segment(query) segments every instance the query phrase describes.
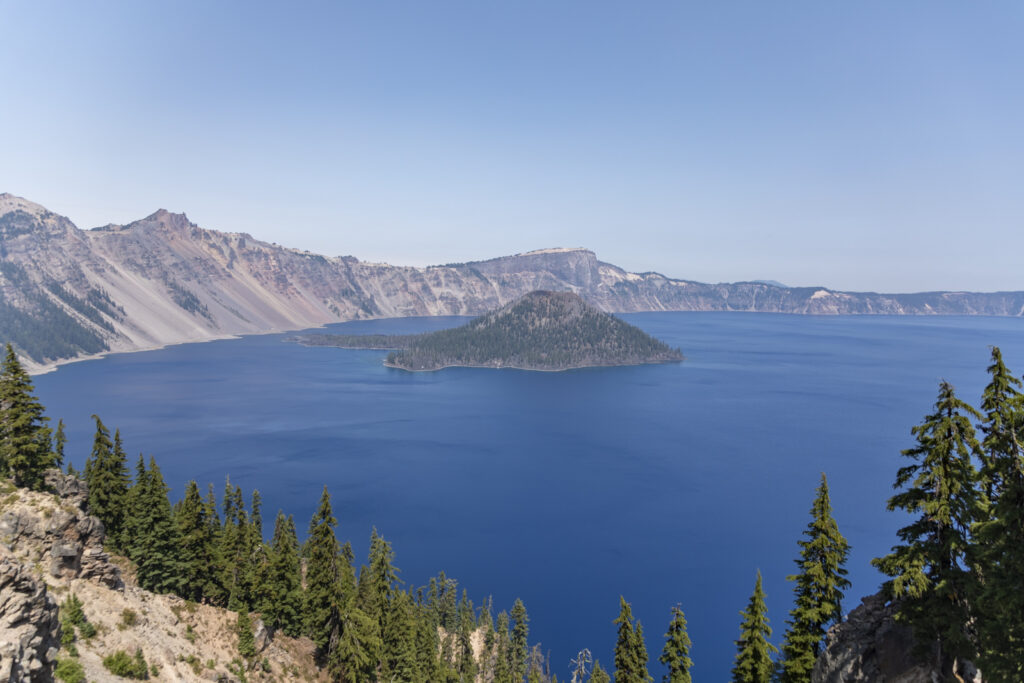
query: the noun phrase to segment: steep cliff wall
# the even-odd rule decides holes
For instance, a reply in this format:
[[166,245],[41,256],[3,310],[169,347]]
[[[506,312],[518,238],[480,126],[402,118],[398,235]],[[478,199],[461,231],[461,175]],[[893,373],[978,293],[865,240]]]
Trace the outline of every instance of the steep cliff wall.
[[0,193],[0,341],[12,340],[36,371],[57,360],[242,334],[298,329],[349,320],[380,317],[482,314],[534,290],[574,291],[607,312],[673,311],[755,311],[812,314],[947,314],[1024,315],[1024,292],[983,294],[952,292],[897,295],[834,292],[824,288],[786,288],[763,283],[708,284],[668,278],[656,273],[633,274],[599,260],[587,249],[548,249],[485,261],[420,268],[367,263],[351,257],[327,257],[263,242],[243,233],[224,233],[195,226],[185,215],[160,211],[128,225],[79,230],[70,221],[24,199]]

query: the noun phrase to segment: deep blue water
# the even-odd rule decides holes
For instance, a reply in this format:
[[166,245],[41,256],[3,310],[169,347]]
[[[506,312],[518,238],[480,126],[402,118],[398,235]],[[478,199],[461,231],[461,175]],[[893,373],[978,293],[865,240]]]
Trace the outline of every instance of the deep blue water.
[[[219,496],[227,474],[248,493],[255,487],[263,493],[266,526],[279,508],[294,514],[304,530],[325,483],[332,493],[340,534],[363,557],[374,525],[393,543],[404,580],[419,586],[440,570],[457,578],[477,604],[490,594],[500,610],[521,596],[531,616],[531,638],[550,650],[553,671],[567,679],[570,656],[586,646],[610,669],[620,593],[644,624],[654,677],[671,606],[680,603],[688,618],[697,681],[727,681],[739,622],[759,567],[764,577],[776,643],[781,641],[792,587],[786,582],[821,471],[828,473],[837,520],[852,545],[848,610],[881,582],[868,560],[888,550],[901,519],[884,509],[902,450],[912,444],[909,429],[931,408],[940,378],[951,380],[964,398],[977,404],[992,343],[1001,346],[1011,370],[1024,372],[1024,320],[991,318],[808,317],[764,314],[652,313],[622,316],[685,352],[684,364],[541,373],[464,369],[415,374],[381,367],[382,352],[300,347],[273,335],[180,346],[77,363],[36,378],[37,391],[52,417],[67,421],[70,459],[81,468],[91,444],[93,412],[121,430],[132,461],[138,452],[155,455],[177,497],[188,479],[215,483]],[[457,317],[346,323],[333,328],[353,333],[405,333],[452,326]]]

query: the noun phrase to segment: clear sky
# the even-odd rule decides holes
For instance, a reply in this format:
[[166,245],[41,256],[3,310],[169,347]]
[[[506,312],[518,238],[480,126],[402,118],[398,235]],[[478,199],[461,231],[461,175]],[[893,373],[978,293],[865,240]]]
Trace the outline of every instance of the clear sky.
[[0,190],[28,197],[86,227],[137,220],[158,208],[185,212],[198,224],[332,255],[416,265],[484,258],[553,246],[583,246],[628,269],[712,282],[769,278],[791,284],[880,291],[1024,289],[1024,2],[862,2],[471,0],[320,2],[0,2]]

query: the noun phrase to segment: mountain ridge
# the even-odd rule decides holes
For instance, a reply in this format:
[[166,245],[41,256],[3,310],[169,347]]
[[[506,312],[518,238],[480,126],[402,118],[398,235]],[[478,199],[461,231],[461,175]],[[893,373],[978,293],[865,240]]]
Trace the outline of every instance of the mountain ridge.
[[550,248],[478,261],[422,267],[365,262],[351,256],[326,256],[262,241],[244,232],[229,233],[203,228],[191,222],[185,214],[160,209],[135,222],[81,230],[68,219],[26,199],[0,193],[0,335],[14,343],[32,371],[39,372],[60,363],[108,352],[128,351],[242,335],[302,329],[351,320],[391,317],[482,314],[534,290],[573,291],[605,312],[623,313],[653,311],[747,311],[827,315],[844,314],[940,314],[1024,316],[1024,292],[934,292],[903,294],[841,292],[822,287],[785,288],[756,282],[707,284],[653,273],[632,273],[599,259],[586,248]]

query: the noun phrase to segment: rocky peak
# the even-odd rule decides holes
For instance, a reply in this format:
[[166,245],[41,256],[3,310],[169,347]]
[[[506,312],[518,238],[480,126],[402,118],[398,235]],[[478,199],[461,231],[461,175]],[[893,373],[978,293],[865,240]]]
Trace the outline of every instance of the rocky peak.
[[521,254],[465,264],[488,276],[497,276],[528,272],[547,272],[573,287],[588,288],[600,281],[597,257],[592,251],[581,248],[552,248],[533,251]]

